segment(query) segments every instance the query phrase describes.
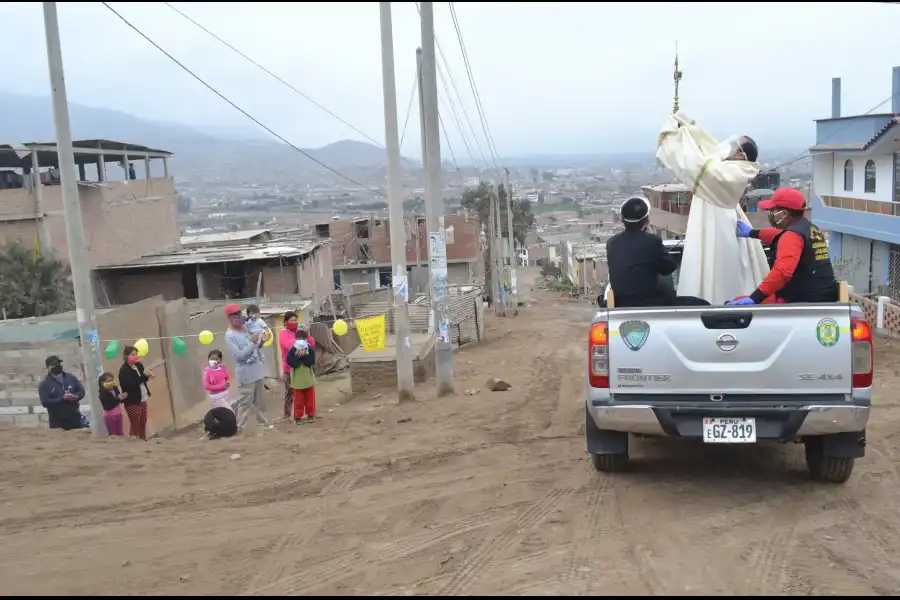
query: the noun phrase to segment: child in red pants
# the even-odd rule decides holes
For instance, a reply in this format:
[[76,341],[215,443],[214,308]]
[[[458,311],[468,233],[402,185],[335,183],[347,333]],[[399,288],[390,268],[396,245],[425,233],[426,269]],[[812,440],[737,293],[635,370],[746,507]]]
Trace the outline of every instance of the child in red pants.
[[305,414],[308,423],[314,422],[316,413],[315,396],[315,376],[313,368],[315,364],[315,350],[308,342],[308,333],[304,330],[297,330],[297,339],[288,354],[286,362],[291,369],[291,387],[293,391],[293,415],[295,423],[300,423]]

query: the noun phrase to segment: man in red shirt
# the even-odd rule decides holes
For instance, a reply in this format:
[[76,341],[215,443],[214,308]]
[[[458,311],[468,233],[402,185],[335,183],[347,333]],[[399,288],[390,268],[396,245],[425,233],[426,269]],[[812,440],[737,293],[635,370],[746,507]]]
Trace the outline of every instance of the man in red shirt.
[[805,199],[800,191],[790,188],[781,188],[768,200],[759,202],[758,207],[768,212],[768,219],[773,228],[757,230],[742,222],[737,223],[736,236],[759,239],[763,244],[771,244],[770,273],[751,295],[726,303],[730,305],[746,305],[772,303],[835,302],[838,298],[837,283],[834,274],[825,237],[822,232],[804,217]]

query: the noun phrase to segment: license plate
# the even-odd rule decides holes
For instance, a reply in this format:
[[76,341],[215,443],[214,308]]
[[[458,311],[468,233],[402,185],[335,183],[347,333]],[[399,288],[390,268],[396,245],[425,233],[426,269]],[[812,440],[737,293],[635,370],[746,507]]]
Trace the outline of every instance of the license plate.
[[706,443],[755,443],[757,438],[755,422],[755,418],[703,418],[703,441]]

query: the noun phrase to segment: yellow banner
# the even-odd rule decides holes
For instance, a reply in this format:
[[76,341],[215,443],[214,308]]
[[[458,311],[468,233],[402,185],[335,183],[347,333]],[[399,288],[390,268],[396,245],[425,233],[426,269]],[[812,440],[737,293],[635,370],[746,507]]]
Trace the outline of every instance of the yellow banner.
[[386,345],[386,326],[385,315],[380,315],[372,317],[361,319],[355,321],[357,331],[359,335],[364,350],[368,352],[385,349]]

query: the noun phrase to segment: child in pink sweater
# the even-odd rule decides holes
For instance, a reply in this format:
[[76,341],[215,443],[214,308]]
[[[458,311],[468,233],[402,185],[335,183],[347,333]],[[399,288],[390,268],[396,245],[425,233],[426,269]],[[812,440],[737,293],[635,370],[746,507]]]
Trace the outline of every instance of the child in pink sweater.
[[231,409],[229,398],[230,376],[225,366],[221,364],[223,357],[221,351],[213,348],[208,355],[209,365],[204,369],[203,380],[203,385],[210,395],[210,399],[214,408],[222,407]]

